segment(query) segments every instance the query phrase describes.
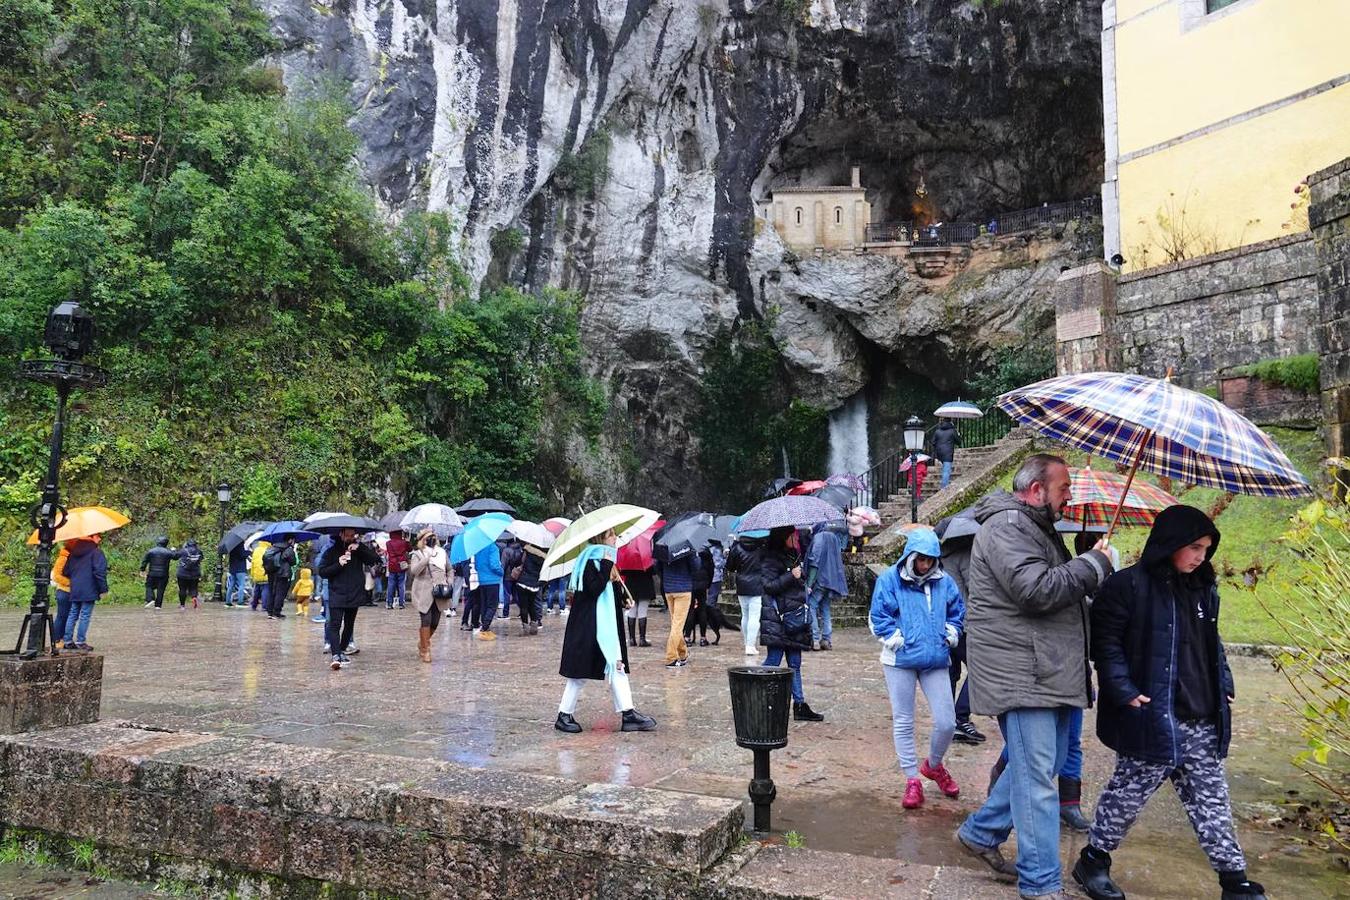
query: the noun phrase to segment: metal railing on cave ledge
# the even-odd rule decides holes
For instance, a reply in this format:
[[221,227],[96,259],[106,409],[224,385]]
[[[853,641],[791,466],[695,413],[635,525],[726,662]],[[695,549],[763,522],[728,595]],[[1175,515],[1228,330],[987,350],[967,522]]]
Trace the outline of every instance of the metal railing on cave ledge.
[[913,221],[870,223],[865,226],[865,243],[907,243],[914,247],[938,247],[956,244],[968,244],[983,233],[991,235],[1021,233],[1046,225],[1064,225],[1072,221],[1101,216],[1101,202],[1098,196],[1054,204],[1050,204],[996,215],[984,223],[962,222],[947,222],[923,226]]
[[[868,469],[861,477],[863,488],[855,492],[854,505],[876,507],[893,497],[908,492],[907,473],[901,472],[900,467],[910,453],[902,448],[892,453]],[[1013,430],[1015,424],[1009,416],[997,408],[989,408],[981,419],[955,420],[961,440],[960,448],[968,449],[992,446]],[[931,428],[925,446],[931,451]],[[937,473],[930,471],[930,478]],[[939,467],[935,464],[931,467],[935,470]]]

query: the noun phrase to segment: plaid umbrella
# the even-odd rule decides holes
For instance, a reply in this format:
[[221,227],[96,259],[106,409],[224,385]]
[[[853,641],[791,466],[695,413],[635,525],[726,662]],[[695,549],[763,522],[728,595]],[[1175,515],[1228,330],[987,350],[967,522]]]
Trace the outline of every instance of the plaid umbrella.
[[1127,485],[1139,468],[1184,482],[1235,493],[1283,497],[1311,496],[1313,489],[1270,438],[1241,415],[1212,399],[1162,380],[1124,373],[1097,372],[1051,378],[1001,395],[997,405],[1012,417],[1049,437],[1086,452],[1132,465]]
[[762,502],[751,509],[742,517],[737,527],[737,533],[791,526],[796,527],[810,526],[823,522],[839,522],[843,520],[843,512],[829,503],[816,497],[796,495],[789,495]]
[[1109,526],[1116,509],[1121,508],[1119,524],[1129,526],[1151,526],[1158,512],[1180,502],[1174,496],[1146,482],[1135,481],[1128,486],[1125,476],[1086,468],[1071,468],[1072,499],[1063,511],[1064,518],[1078,524],[1095,526]]

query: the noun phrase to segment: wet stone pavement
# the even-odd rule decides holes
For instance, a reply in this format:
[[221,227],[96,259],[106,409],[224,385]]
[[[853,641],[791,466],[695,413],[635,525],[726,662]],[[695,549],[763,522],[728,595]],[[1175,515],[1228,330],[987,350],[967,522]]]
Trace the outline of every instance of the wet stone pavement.
[[[297,745],[450,761],[477,767],[681,791],[745,800],[752,755],[734,744],[725,669],[748,662],[737,632],[725,632],[721,646],[691,649],[691,666],[673,671],[661,666],[668,618],[655,610],[648,633],[654,647],[630,649],[636,706],[660,722],[655,733],[622,734],[603,682],[589,683],[576,712],[585,732],[568,736],[552,729],[562,683],[556,672],[565,618],[548,616],[540,636],[521,636],[518,621],[498,622],[499,641],[479,642],[448,619],[434,638],[432,665],[416,660],[417,616],[413,610],[362,609],[355,632],[360,651],[349,668],[333,673],[322,650],[322,626],[290,613],[279,623],[258,614],[209,604],[198,610],[98,607],[90,629],[90,641],[105,657],[102,716],[165,727],[259,737],[278,742],[278,753]],[[775,831],[797,831],[807,848],[955,868],[941,882],[958,897],[1016,897],[1016,891],[988,880],[951,842],[953,829],[983,798],[990,766],[1001,748],[993,720],[976,719],[991,739],[979,747],[954,746],[946,762],[962,787],[962,798],[949,801],[930,786],[926,807],[912,812],[901,809],[903,785],[894,757],[888,701],[874,643],[863,628],[836,632],[834,652],[806,654],[803,669],[807,700],[827,717],[824,723],[792,723],[788,747],[773,754]],[[1298,721],[1280,702],[1290,691],[1266,659],[1233,659],[1239,692],[1230,773],[1240,830],[1253,878],[1265,882],[1273,897],[1350,898],[1350,880],[1322,853],[1272,825],[1289,790],[1310,790],[1289,762],[1298,742]],[[1217,883],[1170,788],[1162,789],[1116,856],[1115,875],[1132,898],[1218,897]],[[1095,740],[1090,719],[1084,729],[1086,809],[1109,774],[1114,756]],[[18,630],[18,611],[0,612],[0,635]],[[928,885],[896,886],[896,896],[924,896]],[[1065,835],[1064,860],[1075,857],[1082,839]],[[919,718],[920,751],[926,746],[925,709]]]

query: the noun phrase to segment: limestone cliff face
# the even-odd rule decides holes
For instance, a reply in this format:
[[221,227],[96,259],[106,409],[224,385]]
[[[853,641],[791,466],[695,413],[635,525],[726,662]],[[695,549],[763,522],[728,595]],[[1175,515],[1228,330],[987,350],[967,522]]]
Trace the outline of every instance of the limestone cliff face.
[[[453,214],[474,277],[573,288],[587,296],[584,321],[592,369],[608,380],[644,470],[642,493],[654,500],[693,499],[682,477],[703,349],[717,330],[768,314],[798,394],[832,409],[869,383],[878,353],[943,389],[956,389],[965,373],[1027,313],[1046,307],[1048,282],[1084,249],[1045,234],[1036,248],[988,250],[970,273],[934,284],[887,257],[839,255],[798,260],[754,215],[754,201],[779,186],[846,182],[849,164],[860,164],[876,218],[980,219],[996,211],[1092,194],[1100,178],[1099,7],[1074,0],[1027,0],[998,4],[968,0],[561,0],[264,0],[285,48],[277,56],[293,91],[333,78],[350,84],[367,177],[391,212],[421,206]],[[601,466],[612,475],[597,491],[617,490],[618,466]],[[524,241],[493,241],[494,233],[516,229]]]

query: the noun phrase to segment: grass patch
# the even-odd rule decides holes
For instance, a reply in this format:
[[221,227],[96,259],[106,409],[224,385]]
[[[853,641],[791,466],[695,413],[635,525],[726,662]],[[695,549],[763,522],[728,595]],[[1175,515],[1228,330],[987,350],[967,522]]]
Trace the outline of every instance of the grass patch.
[[[1174,482],[1171,489],[1181,502],[1211,513],[1218,510],[1215,520],[1222,537],[1214,562],[1219,575],[1222,606],[1220,626],[1225,641],[1241,643],[1285,643],[1281,628],[1262,607],[1262,600],[1273,609],[1280,609],[1286,591],[1282,583],[1299,575],[1304,564],[1280,538],[1289,528],[1291,519],[1307,501],[1256,497],[1239,495],[1223,506],[1224,491],[1188,486]],[[1311,480],[1318,478],[1324,446],[1316,431],[1269,427],[1266,431],[1299,471]],[[1136,562],[1147,539],[1148,529],[1128,528],[1118,532],[1115,542],[1124,566]],[[1061,453],[1073,467],[1087,464],[1087,455],[1074,450]],[[1011,490],[1012,470],[996,486]],[[1137,477],[1156,485],[1160,480],[1143,472]],[[1115,465],[1097,458],[1092,465],[1103,469]]]

